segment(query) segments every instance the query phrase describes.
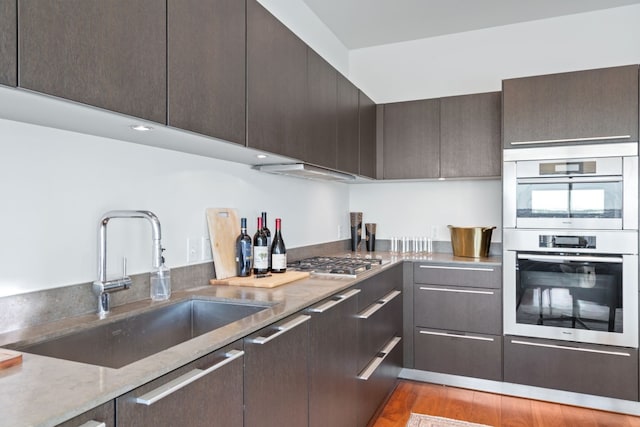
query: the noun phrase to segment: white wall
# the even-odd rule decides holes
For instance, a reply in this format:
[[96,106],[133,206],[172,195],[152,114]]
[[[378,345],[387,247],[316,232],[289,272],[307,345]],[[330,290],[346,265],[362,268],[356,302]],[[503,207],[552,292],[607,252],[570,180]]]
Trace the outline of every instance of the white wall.
[[[251,170],[249,166],[198,156],[5,120],[0,121],[0,296],[91,281],[97,278],[98,223],[102,214],[111,209],[141,209],[153,211],[160,218],[168,267],[187,265],[187,238],[208,236],[205,214],[206,207],[236,207],[241,215],[249,218],[249,233],[255,232],[255,221],[261,210],[267,210],[272,230],[274,217],[282,217],[284,239],[289,248],[338,240],[338,226],[348,227],[348,185],[319,182],[270,175]],[[151,235],[149,223],[142,220],[112,220],[108,226],[109,268],[110,276],[120,272],[121,256],[128,256],[130,274],[149,271],[151,267]]]
[[[378,239],[387,239],[394,236],[432,236],[437,240],[450,241],[447,225],[462,226],[495,226],[501,229],[501,219],[502,201],[500,180],[403,182],[392,183],[386,182],[350,186],[350,210],[363,212],[363,222],[377,223],[376,235]],[[491,241],[501,241],[501,232],[494,232]]]
[[508,78],[640,63],[640,4],[604,10],[425,39],[350,51],[350,79],[377,103],[382,103],[502,90],[500,80]]

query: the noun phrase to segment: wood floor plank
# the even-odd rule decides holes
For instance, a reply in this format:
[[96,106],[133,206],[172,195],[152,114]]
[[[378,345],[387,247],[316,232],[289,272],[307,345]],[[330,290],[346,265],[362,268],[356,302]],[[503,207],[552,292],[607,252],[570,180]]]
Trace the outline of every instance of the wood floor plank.
[[501,425],[505,427],[530,427],[534,425],[534,421],[532,413],[531,402],[530,400],[507,396],[501,396]]
[[446,387],[444,396],[445,402],[443,416],[449,418],[460,420],[468,420],[471,416],[473,401],[473,391],[469,390],[451,387]]
[[419,388],[408,382],[400,382],[387,402],[384,409],[373,425],[375,427],[387,427],[404,426],[410,417],[411,410],[417,398],[417,392]]
[[426,414],[438,416],[444,416],[446,401],[446,387],[441,385],[432,385],[432,384],[425,388],[419,387],[421,389],[417,394],[417,398],[412,408],[412,412],[423,414]]
[[531,403],[532,414],[534,422],[533,427],[565,427],[567,426],[562,409],[562,405],[539,401],[532,400]]
[[496,394],[477,391],[475,391],[473,395],[473,404],[470,418],[466,420],[472,422],[494,426],[500,426],[501,422],[500,400],[501,396]]

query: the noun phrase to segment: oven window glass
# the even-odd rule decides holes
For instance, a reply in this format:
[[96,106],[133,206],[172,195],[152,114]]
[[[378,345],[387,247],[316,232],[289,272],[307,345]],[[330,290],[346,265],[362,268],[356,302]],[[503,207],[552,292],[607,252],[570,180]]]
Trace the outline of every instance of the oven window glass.
[[565,261],[559,255],[557,260],[536,260],[534,256],[523,258],[519,256],[517,261],[516,278],[516,322],[520,324],[536,325],[623,333],[622,262],[587,262]]
[[522,218],[622,218],[622,182],[585,182],[545,183],[519,183],[517,193],[517,217]]

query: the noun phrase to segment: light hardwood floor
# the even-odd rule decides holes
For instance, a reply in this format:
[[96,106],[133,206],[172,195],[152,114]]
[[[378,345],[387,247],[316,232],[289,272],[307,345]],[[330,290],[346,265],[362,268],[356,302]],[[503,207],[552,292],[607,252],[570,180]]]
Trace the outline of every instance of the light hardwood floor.
[[371,427],[404,427],[411,412],[433,415],[489,425],[499,427],[640,427],[640,417],[525,399],[439,385],[411,381],[401,380],[396,389]]

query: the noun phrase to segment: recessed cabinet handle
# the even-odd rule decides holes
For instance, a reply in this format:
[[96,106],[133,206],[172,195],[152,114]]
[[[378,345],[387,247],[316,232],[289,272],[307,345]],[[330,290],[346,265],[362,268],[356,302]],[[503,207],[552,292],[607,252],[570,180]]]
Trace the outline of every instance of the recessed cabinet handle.
[[353,289],[344,294],[337,295],[332,299],[324,303],[310,308],[309,311],[315,313],[323,313],[339,304],[361,292],[361,289]]
[[456,293],[479,294],[486,295],[494,295],[494,291],[484,291],[474,290],[458,289],[440,288],[424,287],[420,287],[419,289],[421,290],[430,291],[447,292]]
[[104,422],[97,421],[93,420],[91,420],[78,426],[79,427],[106,427],[106,423]]
[[402,293],[398,290],[394,290],[383,298],[372,305],[356,316],[358,318],[363,319],[367,319],[396,297]]
[[243,356],[245,351],[237,350],[231,350],[225,354],[225,359],[218,363],[204,370],[200,369],[195,369],[186,373],[179,377],[143,395],[136,398],[135,402],[144,405],[149,406],[169,395],[199,379]]
[[576,138],[558,139],[541,140],[523,141],[518,141],[510,142],[510,145],[521,145],[544,144],[562,143],[573,142],[586,142],[597,141],[610,140],[625,139],[629,139],[632,137],[629,135],[620,135],[616,136],[589,137]]
[[278,326],[275,328],[279,331],[267,337],[260,336],[250,340],[251,343],[258,344],[265,344],[283,334],[289,331],[299,325],[309,320],[312,316],[305,315],[301,315],[288,322]]
[[434,269],[453,270],[470,271],[474,271],[493,272],[494,270],[493,268],[469,267],[462,267],[446,266],[424,265],[419,265],[419,268],[424,269]]
[[624,352],[608,351],[585,348],[565,346],[549,344],[538,343],[516,340],[511,340],[511,344],[527,345],[529,346],[551,348],[556,349],[575,351],[594,353],[619,356],[630,357],[631,355],[630,353]]
[[470,335],[465,335],[449,333],[420,330],[419,333],[429,335],[449,337],[466,339],[484,341],[489,341],[493,342],[495,340],[492,338],[482,337]]
[[401,337],[394,337],[385,347],[371,363],[359,374],[357,378],[362,380],[367,381],[370,377],[391,352],[397,345],[401,341]]

